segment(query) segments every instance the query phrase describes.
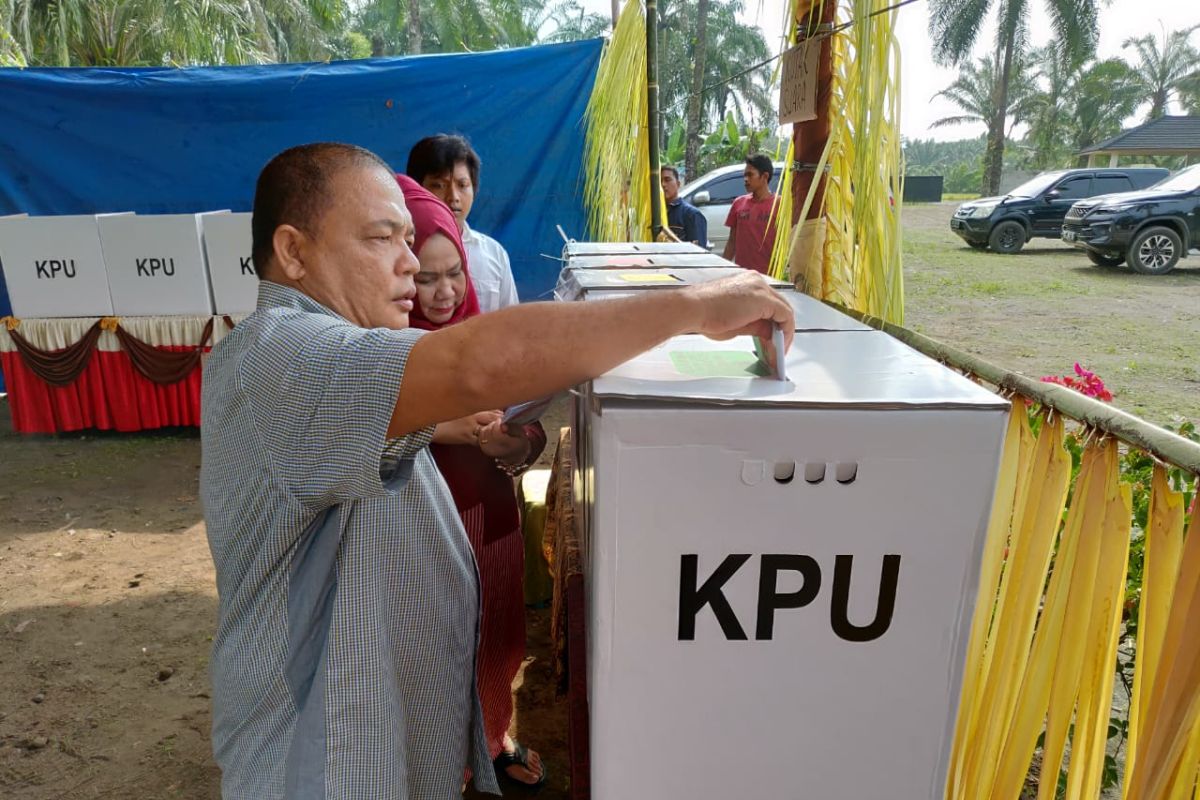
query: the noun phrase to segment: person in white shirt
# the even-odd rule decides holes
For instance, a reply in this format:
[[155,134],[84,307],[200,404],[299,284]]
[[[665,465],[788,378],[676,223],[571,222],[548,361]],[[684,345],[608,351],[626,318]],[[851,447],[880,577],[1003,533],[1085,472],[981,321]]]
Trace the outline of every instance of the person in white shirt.
[[422,139],[410,151],[406,168],[406,173],[449,206],[455,215],[467,253],[468,267],[482,313],[491,312],[520,302],[516,289],[508,254],[499,241],[469,227],[467,220],[479,186],[480,158],[465,138],[457,135],[440,134]]

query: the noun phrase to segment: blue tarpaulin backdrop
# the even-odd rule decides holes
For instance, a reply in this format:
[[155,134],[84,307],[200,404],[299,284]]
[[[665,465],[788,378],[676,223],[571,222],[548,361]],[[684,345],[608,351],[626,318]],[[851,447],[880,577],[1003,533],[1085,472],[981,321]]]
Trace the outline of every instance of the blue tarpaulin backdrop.
[[[345,141],[369,148],[402,172],[411,146],[420,138],[440,131],[468,135],[483,161],[479,194],[469,219],[472,226],[497,238],[509,251],[522,300],[536,299],[552,289],[558,266],[540,254],[560,254],[563,245],[555,224],[581,239],[586,221],[581,199],[582,119],[601,51],[600,39],[581,42],[474,54],[454,54],[316,64],[177,69],[169,68],[87,69],[0,69],[0,213],[61,214],[131,211],[142,213],[195,212],[220,209],[250,211],[257,172],[272,155],[292,145],[315,141]],[[0,315],[9,313],[7,292],[0,281]]]

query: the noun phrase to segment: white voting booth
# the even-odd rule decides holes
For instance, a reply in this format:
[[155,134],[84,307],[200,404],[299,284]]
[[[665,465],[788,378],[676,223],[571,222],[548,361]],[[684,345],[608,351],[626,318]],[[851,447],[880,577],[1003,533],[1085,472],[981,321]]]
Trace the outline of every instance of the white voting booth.
[[252,312],[256,306],[259,281],[251,259],[252,244],[251,213],[212,212],[201,215],[201,228],[205,254],[212,291],[215,314],[239,314]]
[[762,377],[748,337],[719,343],[699,336],[677,337],[582,387],[575,404],[576,492],[585,566],[592,797],[596,800],[639,798],[813,798],[817,800],[931,800],[942,797],[982,548],[1009,406],[1002,399],[891,338],[804,296],[790,293],[799,331],[786,361],[788,382]]
[[124,316],[167,315],[211,315],[213,311],[207,268],[200,240],[200,214],[143,215],[125,214],[98,217],[100,236],[113,304],[113,313]]
[[95,215],[83,215],[32,217],[22,214],[0,218],[0,258],[14,314],[19,317],[105,316],[114,313]]

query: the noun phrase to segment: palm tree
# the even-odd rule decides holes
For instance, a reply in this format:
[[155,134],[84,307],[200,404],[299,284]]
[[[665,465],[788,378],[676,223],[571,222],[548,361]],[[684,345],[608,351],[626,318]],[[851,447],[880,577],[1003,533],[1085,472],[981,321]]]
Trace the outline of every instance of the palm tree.
[[709,12],[709,0],[698,0],[696,18],[695,38],[693,44],[693,69],[687,105],[685,143],[685,173],[689,179],[697,176],[697,165],[702,138],[700,133],[701,125],[702,102],[708,41],[707,32],[707,23]]
[[[733,111],[739,123],[752,126],[765,122],[773,111],[768,75],[763,69],[744,73],[747,68],[767,59],[771,53],[758,28],[742,24],[736,17],[742,8],[742,0],[707,0],[707,12],[704,16],[704,36],[700,36],[699,2],[695,0],[659,0],[660,19],[659,68],[660,102],[664,130],[670,130],[678,121],[687,124],[687,140],[698,152],[703,132],[724,123],[727,112]],[[688,116],[698,110],[698,116]],[[690,170],[699,169],[694,163]]]
[[1124,121],[1131,116],[1144,99],[1139,73],[1120,58],[1113,58],[1091,64],[1080,71],[1070,86],[1071,106],[1067,122],[1071,148],[1076,153],[1115,135],[1122,130]]
[[1190,43],[1190,36],[1200,25],[1168,33],[1164,31],[1161,42],[1151,35],[1129,38],[1123,44],[1124,48],[1134,48],[1139,60],[1135,67],[1139,86],[1151,104],[1146,119],[1148,121],[1164,116],[1168,111],[1174,97],[1187,91],[1191,80],[1196,80],[1200,72],[1200,51]]
[[167,4],[159,0],[16,0],[7,7],[12,11],[0,17],[0,59],[4,59],[4,42],[11,42],[17,59],[36,66],[142,66],[256,63],[272,61],[324,59],[330,54],[331,34],[341,28],[345,11],[339,0],[175,0]]
[[[993,98],[988,106],[992,116],[987,120],[988,146],[985,157],[984,194],[995,194],[998,190],[1001,176],[1006,133],[1006,113],[1011,106],[1008,97],[1012,87],[1015,70],[1027,43],[1027,22],[1030,0],[930,0],[930,31],[935,47],[935,58],[941,63],[959,65],[970,59],[984,21],[994,8],[997,13],[997,31],[992,62],[998,67],[994,70]],[[1045,0],[1050,14],[1053,37],[1061,43],[1063,56],[1071,63],[1082,63],[1094,53],[1098,34],[1097,0]]]
[[982,58],[976,62],[965,64],[960,70],[959,77],[950,85],[933,96],[944,97],[959,107],[963,113],[942,118],[932,123],[931,127],[942,127],[963,124],[980,123],[990,126],[996,118],[1008,122],[1003,130],[1006,136],[1015,125],[1027,119],[1031,111],[1033,98],[1032,84],[1027,75],[1027,63],[1023,60],[1016,61],[1013,70],[1014,88],[1006,95],[1007,107],[999,110],[993,105],[996,99],[994,89],[996,81],[996,72],[994,64],[990,59]]

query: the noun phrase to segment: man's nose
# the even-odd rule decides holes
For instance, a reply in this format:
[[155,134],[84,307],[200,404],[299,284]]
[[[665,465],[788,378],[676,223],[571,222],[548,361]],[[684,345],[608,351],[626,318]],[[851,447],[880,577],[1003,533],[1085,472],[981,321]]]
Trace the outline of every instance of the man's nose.
[[396,265],[398,275],[414,275],[418,273],[420,269],[420,263],[410,247],[406,243]]

